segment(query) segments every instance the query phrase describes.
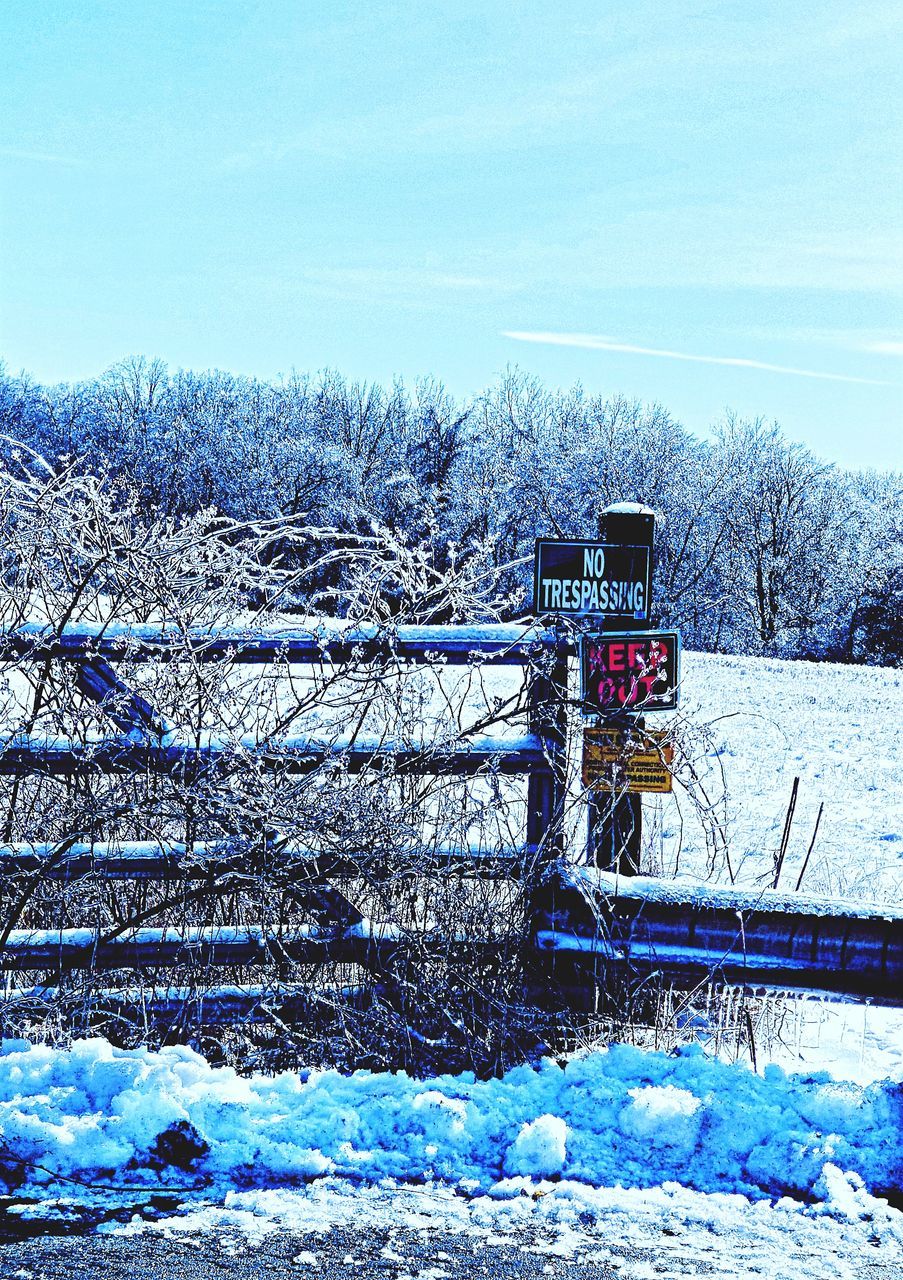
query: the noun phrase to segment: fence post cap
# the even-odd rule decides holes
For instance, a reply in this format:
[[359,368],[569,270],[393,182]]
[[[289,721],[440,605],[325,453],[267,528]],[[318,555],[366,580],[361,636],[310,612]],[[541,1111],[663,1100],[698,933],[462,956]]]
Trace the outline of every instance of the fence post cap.
[[639,502],[617,502],[609,505],[601,509],[600,515],[614,514],[637,515],[656,517],[656,512],[651,508]]

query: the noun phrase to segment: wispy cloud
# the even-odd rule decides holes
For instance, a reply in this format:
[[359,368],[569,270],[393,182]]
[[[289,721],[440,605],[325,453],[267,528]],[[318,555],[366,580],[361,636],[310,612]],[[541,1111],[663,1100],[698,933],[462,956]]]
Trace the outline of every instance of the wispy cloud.
[[543,332],[503,331],[503,336],[522,342],[580,348],[655,357],[690,362],[743,368],[816,379],[872,385],[891,385],[884,381],[849,375],[785,366],[746,358],[695,354],[647,347],[615,341],[604,336]]
[[427,308],[472,307],[490,297],[511,296],[515,287],[502,278],[468,272],[466,263],[463,270],[432,263],[391,266],[362,265],[356,266],[312,266],[286,263],[279,272],[256,273],[250,278],[244,273],[235,277],[236,287],[245,288],[252,284],[257,291],[292,302],[306,298],[335,302],[422,309]]
[[871,353],[896,357],[903,356],[903,340],[875,340],[864,344],[864,349]]
[[624,68],[615,77],[615,68],[609,67],[604,78],[598,72],[525,88],[512,95],[487,94],[461,97],[459,89],[447,92],[431,111],[423,111],[420,103],[402,99],[386,107],[363,114],[321,114],[312,117],[290,134],[259,139],[215,161],[215,172],[237,175],[262,165],[276,165],[306,157],[341,160],[362,156],[379,156],[382,160],[419,155],[471,154],[502,147],[527,149],[541,141],[560,138],[561,132],[597,121],[605,107],[626,99],[633,86]]
[[357,268],[308,268],[302,273],[306,279],[321,283],[390,291],[399,290],[431,290],[478,291],[501,288],[501,281],[487,277],[437,270],[410,268],[381,268],[361,267]]
[[0,157],[22,160],[38,163],[71,167],[78,166],[84,163],[80,158],[53,153],[7,146],[0,146]]

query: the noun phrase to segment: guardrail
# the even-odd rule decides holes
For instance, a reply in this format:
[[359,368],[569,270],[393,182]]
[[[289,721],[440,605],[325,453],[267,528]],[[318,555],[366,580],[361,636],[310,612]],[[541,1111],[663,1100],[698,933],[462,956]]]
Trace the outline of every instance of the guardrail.
[[714,981],[751,990],[766,988],[865,998],[876,1003],[903,1006],[903,911],[763,889],[720,888],[686,881],[665,881],[643,877],[620,877],[596,868],[560,867],[549,882],[537,922],[537,946],[547,953],[549,972],[569,994],[570,1004],[591,1007],[587,1002],[597,989],[604,989],[611,972],[629,973],[638,985],[656,976],[685,989]]

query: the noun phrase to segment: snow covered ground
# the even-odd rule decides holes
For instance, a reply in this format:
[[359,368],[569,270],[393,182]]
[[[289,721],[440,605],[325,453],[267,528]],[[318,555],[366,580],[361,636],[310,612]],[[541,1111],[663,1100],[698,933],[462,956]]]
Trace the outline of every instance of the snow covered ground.
[[[807,1001],[791,1006],[781,1034],[760,1048],[758,1070],[709,1059],[696,1047],[672,1057],[617,1046],[570,1062],[518,1068],[501,1080],[480,1082],[467,1075],[419,1082],[402,1075],[289,1074],[246,1079],[210,1066],[187,1049],[123,1052],[100,1041],[82,1042],[66,1052],[9,1041],[0,1054],[0,1171],[13,1199],[6,1213],[80,1220],[91,1198],[140,1205],[163,1190],[183,1205],[163,1218],[143,1207],[126,1233],[215,1231],[229,1249],[279,1230],[322,1232],[338,1222],[393,1225],[417,1232],[461,1231],[481,1240],[530,1238],[551,1257],[587,1261],[613,1238],[655,1251],[656,1264],[618,1263],[624,1276],[708,1274],[806,1279],[863,1276],[870,1262],[903,1267],[903,1214],[881,1197],[900,1205],[903,1188],[903,1019],[898,1011]],[[710,727],[697,733],[696,764],[714,798],[721,783],[733,870],[741,884],[760,885],[769,879],[794,775],[800,777],[800,796],[781,887],[792,893],[821,802],[825,811],[803,887],[810,892],[899,905],[903,888],[903,816],[900,793],[902,672],[688,654],[680,715]],[[646,805],[662,871],[726,882],[726,861],[712,864],[705,834],[678,799]],[[300,1266],[317,1273],[316,1243]]]
[[[188,1048],[123,1052],[97,1040],[78,1042],[67,1052],[7,1041],[0,1057],[0,1170],[20,1197],[19,1213],[78,1219],[86,1183],[132,1198],[162,1192],[185,1196],[183,1210],[149,1226],[139,1214],[125,1232],[213,1230],[252,1239],[277,1229],[320,1230],[352,1213],[374,1221],[510,1235],[529,1226],[561,1253],[587,1251],[599,1229],[617,1220],[627,1239],[646,1244],[662,1231],[676,1260],[741,1235],[748,1241],[742,1275],[846,1275],[844,1256],[903,1256],[903,1215],[880,1198],[903,1184],[903,1087],[887,1080],[865,1087],[834,1081],[828,1075],[790,1076],[772,1066],[763,1075],[708,1059],[697,1047],[672,1056],[618,1046],[571,1061],[520,1067],[498,1080],[479,1081],[466,1074],[417,1082],[403,1074],[321,1073],[239,1077],[229,1068],[212,1068]],[[838,1268],[815,1271],[774,1269],[790,1242],[805,1266],[813,1245],[837,1253]]]
[[[738,883],[769,883],[795,776],[801,780],[780,887],[793,890],[813,833],[820,803],[825,806],[802,888],[813,893],[896,904],[903,901],[903,670],[688,653],[683,656],[680,718],[694,747],[694,762],[707,793],[725,820],[730,858]],[[657,810],[662,815],[658,859],[664,875],[679,871],[708,876],[708,853],[701,828],[678,790],[674,801],[646,802],[650,818]],[[717,859],[711,877],[723,883],[729,876],[723,859]],[[667,716],[648,717],[651,727],[665,726]],[[679,822],[678,804],[686,819]]]

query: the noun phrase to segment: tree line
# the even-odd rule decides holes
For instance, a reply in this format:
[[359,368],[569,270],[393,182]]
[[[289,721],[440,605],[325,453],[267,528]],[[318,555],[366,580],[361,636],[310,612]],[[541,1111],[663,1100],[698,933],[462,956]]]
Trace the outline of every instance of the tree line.
[[[216,511],[234,522],[299,521],[316,536],[290,551],[323,564],[317,602],[342,612],[349,599],[366,600],[371,613],[411,621],[469,621],[478,615],[517,618],[531,611],[532,546],[536,536],[593,537],[601,508],[618,501],[642,501],[657,511],[654,601],[657,623],[681,628],[687,647],[713,651],[896,664],[903,658],[903,477],[898,473],[842,470],[785,438],[778,424],[726,414],[707,440],[690,433],[660,405],[549,389],[520,370],[509,370],[484,392],[462,403],[433,378],[381,387],[351,382],[332,371],[269,382],[217,372],[170,371],[160,362],[133,357],[91,381],[47,387],[0,369],[0,445],[5,465],[14,465],[19,449],[35,451],[53,468],[72,468],[103,480],[136,520],[186,521]],[[323,555],[330,548],[357,547],[350,593],[342,554]]]

